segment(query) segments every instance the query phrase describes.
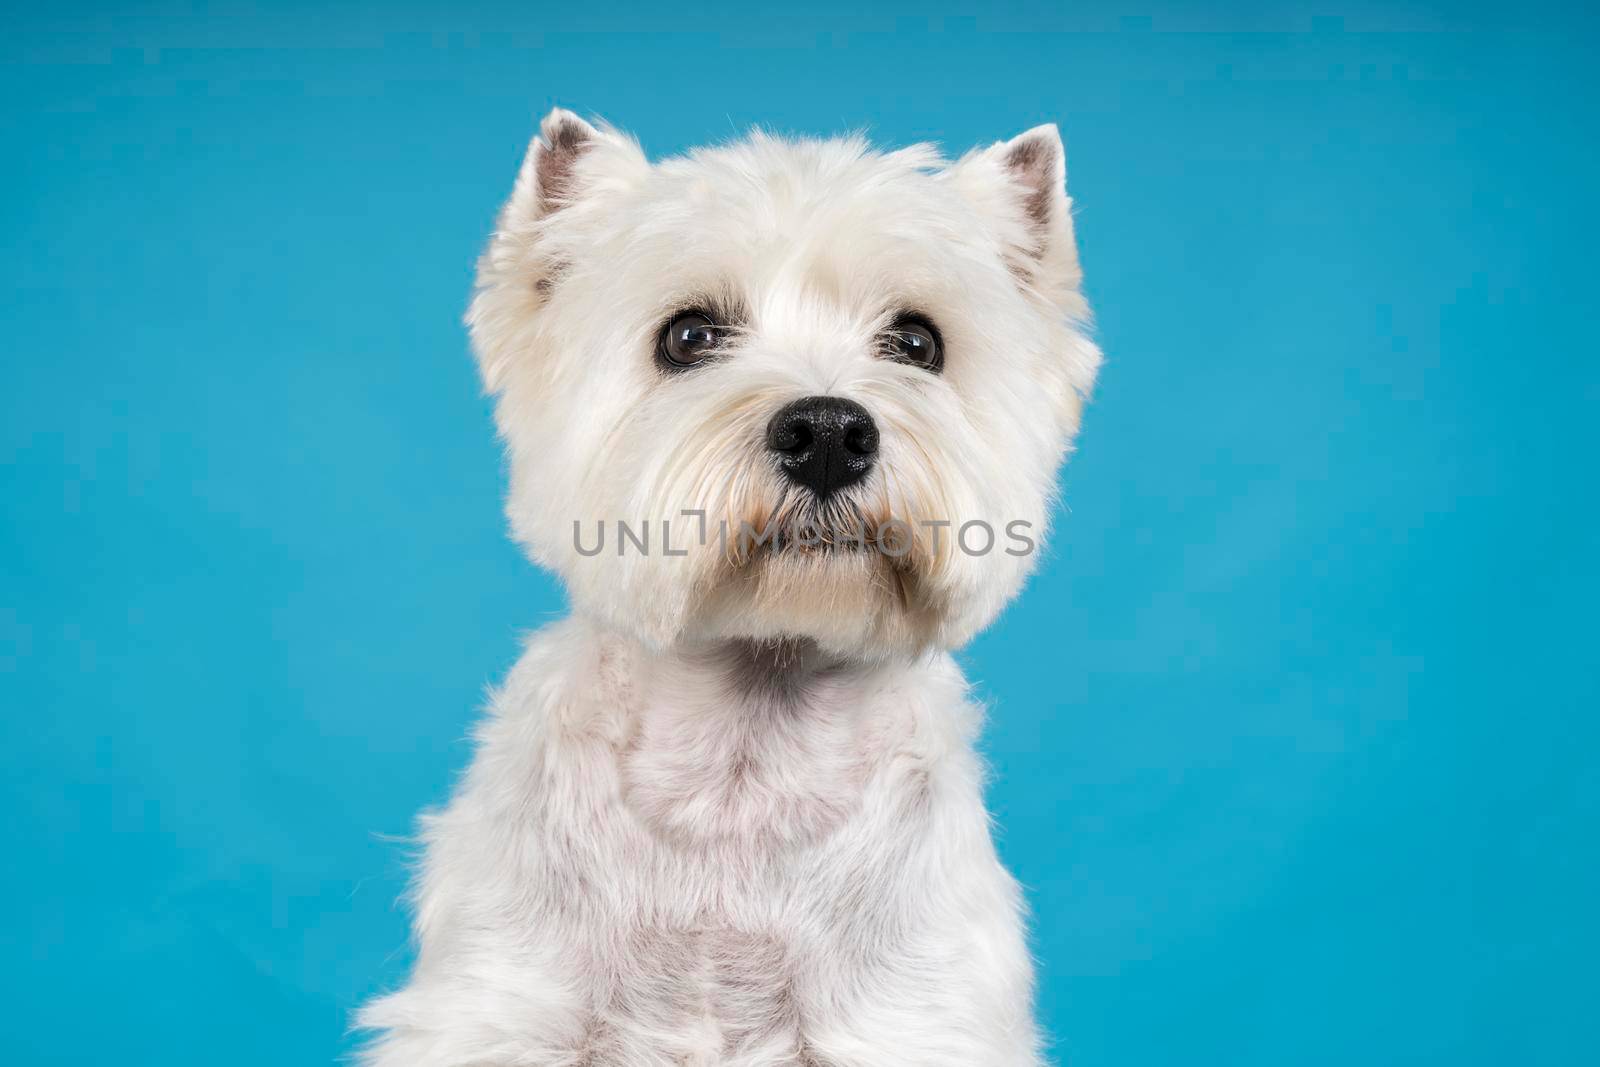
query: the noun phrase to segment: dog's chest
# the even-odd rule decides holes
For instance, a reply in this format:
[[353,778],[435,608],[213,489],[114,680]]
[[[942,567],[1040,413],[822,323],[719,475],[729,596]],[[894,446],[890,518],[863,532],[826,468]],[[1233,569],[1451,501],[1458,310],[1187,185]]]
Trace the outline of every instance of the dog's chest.
[[600,969],[611,977],[599,999],[594,1046],[630,1063],[623,1051],[633,1041],[673,1046],[676,1064],[803,1064],[822,1063],[806,1050],[805,1022],[823,963],[863,943],[884,944],[874,930],[894,904],[863,895],[863,886],[886,883],[879,867],[893,850],[871,847],[877,838],[904,838],[881,825],[882,809],[866,802],[869,790],[883,787],[880,716],[862,705],[819,702],[808,707],[756,705],[725,714],[719,709],[664,707],[636,716],[626,743],[615,752],[616,793],[622,816],[612,828],[623,860],[610,916],[624,922],[601,937],[613,947]]
[[827,1062],[808,1049],[806,1037],[836,997],[839,968],[876,966],[899,955],[907,937],[904,869],[925,836],[930,769],[915,743],[919,732],[912,704],[825,679],[805,688],[805,700],[719,699],[718,687],[697,688],[690,679],[652,677],[622,703],[615,730],[570,734],[539,797],[560,832],[546,856],[552,900],[561,900],[565,940],[593,984],[586,1000],[592,1018],[584,1044],[592,1063],[794,1067]]
[[[628,950],[615,976],[614,995],[598,1008],[592,1042],[596,1051],[610,1053],[620,1065],[630,1060],[623,1052],[629,1045],[646,1044],[687,1066],[746,1062],[799,1063],[805,1042],[791,947],[774,935],[709,926],[696,929],[640,928],[629,937]],[[595,1060],[610,1063],[603,1055]]]
[[803,706],[754,702],[733,709],[655,707],[638,716],[618,766],[622,798],[632,816],[664,841],[680,846],[730,849],[746,858],[792,851],[817,842],[845,823],[856,808],[874,759],[866,744],[863,709],[846,704],[821,702]]

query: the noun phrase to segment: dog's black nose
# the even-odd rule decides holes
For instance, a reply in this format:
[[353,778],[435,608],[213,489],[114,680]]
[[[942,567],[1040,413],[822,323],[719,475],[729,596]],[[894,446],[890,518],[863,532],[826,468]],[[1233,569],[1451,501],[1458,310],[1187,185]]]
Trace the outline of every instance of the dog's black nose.
[[879,435],[871,416],[861,404],[841,397],[812,395],[793,402],[780,409],[770,422],[767,431],[767,443],[785,474],[792,480],[811,489],[820,499],[863,479],[871,469],[878,449]]

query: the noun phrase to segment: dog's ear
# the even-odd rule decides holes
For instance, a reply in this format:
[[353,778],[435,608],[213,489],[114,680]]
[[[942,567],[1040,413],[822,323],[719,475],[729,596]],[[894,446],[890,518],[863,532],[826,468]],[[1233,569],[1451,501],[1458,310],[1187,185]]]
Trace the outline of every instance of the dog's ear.
[[516,228],[536,222],[557,211],[577,203],[604,186],[628,179],[649,165],[635,141],[602,123],[598,128],[566,109],[555,108],[542,119],[538,136],[530,144],[502,220],[502,228]]
[[1045,123],[1011,139],[968,154],[951,169],[957,184],[1000,232],[1016,273],[1026,282],[1060,302],[1069,302],[1080,286],[1081,276],[1071,216],[1071,201],[1066,192],[1064,148],[1056,125]]
[[594,125],[559,107],[547,114],[527,151],[511,195],[499,215],[495,231],[478,263],[477,288],[467,316],[484,379],[490,391],[498,391],[518,354],[530,349],[541,311],[574,253],[590,239],[585,222],[602,219],[612,198],[643,181],[650,167],[636,141],[604,124]]

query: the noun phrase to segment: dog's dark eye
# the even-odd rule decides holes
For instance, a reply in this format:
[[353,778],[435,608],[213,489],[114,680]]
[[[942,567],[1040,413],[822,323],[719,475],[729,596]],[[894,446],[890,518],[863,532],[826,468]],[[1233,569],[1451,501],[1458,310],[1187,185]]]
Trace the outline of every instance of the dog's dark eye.
[[889,354],[894,359],[921,367],[935,373],[942,370],[944,358],[941,341],[937,330],[931,322],[919,316],[904,316],[896,320],[883,337]]
[[694,366],[714,354],[724,341],[726,331],[702,311],[693,310],[679,313],[664,328],[658,347],[658,356],[665,365],[674,369],[682,369]]

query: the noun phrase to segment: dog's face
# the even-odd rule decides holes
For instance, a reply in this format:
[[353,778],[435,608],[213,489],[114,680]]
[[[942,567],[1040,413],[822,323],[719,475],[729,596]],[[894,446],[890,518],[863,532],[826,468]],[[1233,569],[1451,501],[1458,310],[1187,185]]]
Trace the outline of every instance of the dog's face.
[[657,646],[713,638],[810,638],[833,651],[868,657],[959,645],[990,620],[1018,588],[1037,556],[1057,476],[1100,356],[1078,327],[1085,320],[1058,133],[1046,126],[948,164],[925,146],[878,154],[858,140],[791,142],[763,136],[651,165],[631,139],[558,110],[544,120],[480,267],[479,286],[468,320],[511,459],[511,527],[535,558],[565,579],[576,606]]

